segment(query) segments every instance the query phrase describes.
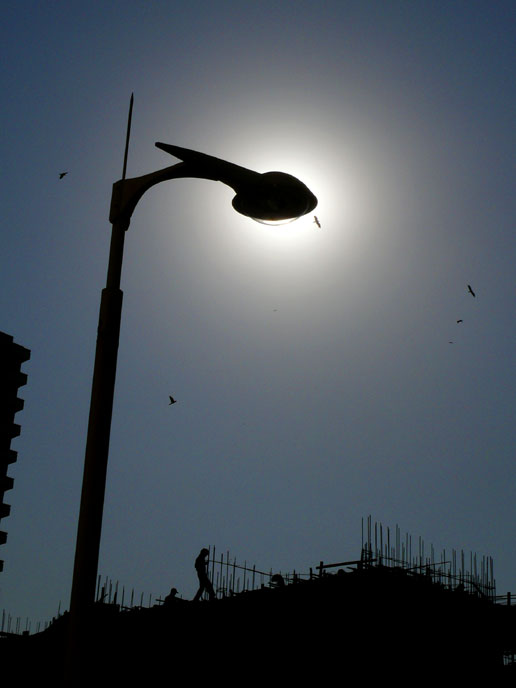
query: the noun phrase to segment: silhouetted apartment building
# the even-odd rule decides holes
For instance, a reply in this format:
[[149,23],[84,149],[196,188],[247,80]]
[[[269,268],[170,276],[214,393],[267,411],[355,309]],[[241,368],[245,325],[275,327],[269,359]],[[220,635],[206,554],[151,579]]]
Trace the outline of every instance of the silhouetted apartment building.
[[[4,493],[13,487],[13,479],[7,475],[8,465],[17,461],[17,452],[11,449],[11,441],[20,434],[20,426],[14,422],[16,413],[23,409],[24,403],[18,396],[18,388],[26,384],[28,376],[20,370],[22,363],[30,358],[30,351],[14,342],[13,337],[0,331],[0,521],[10,514],[10,505],[4,503]],[[0,545],[5,544],[8,533],[0,529]],[[0,558],[0,573],[3,569],[3,560]]]

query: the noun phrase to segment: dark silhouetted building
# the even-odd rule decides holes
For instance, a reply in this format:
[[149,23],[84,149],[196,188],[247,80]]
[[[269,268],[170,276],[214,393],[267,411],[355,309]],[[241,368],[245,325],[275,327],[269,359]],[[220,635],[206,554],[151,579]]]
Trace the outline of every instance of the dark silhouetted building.
[[[20,426],[14,422],[16,413],[23,409],[24,403],[18,396],[18,388],[26,384],[28,376],[20,370],[22,363],[30,358],[30,351],[14,342],[13,337],[0,331],[0,521],[10,514],[10,505],[4,503],[4,493],[13,487],[13,479],[7,475],[8,465],[17,461],[17,452],[11,449],[11,441],[20,434]],[[0,529],[0,545],[5,544],[8,534]],[[0,558],[0,573],[3,569],[3,560]]]

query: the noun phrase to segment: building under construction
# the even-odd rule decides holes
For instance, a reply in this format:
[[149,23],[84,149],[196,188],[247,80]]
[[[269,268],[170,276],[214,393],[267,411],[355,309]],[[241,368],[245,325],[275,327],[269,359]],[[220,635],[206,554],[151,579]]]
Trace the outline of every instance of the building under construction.
[[[510,594],[501,599],[496,596],[492,560],[450,551],[449,555],[426,550],[420,539],[413,553],[409,536],[402,538],[398,527],[393,533],[368,519],[363,529],[362,548],[357,560],[330,563],[320,562],[307,572],[285,574],[261,571],[211,549],[209,571],[217,598],[192,602],[174,596],[165,605],[159,597],[144,607],[144,595],[139,600],[109,581],[99,581],[98,598],[85,649],[86,660],[80,672],[85,684],[137,686],[181,678],[195,685],[208,679],[281,685],[359,681],[393,680],[398,685],[488,679],[491,686],[514,682],[514,669],[516,606],[512,606]],[[6,650],[15,679],[15,668],[23,666],[34,682],[59,675],[65,654],[68,617],[67,612],[54,621],[44,632],[18,636],[6,632],[0,643]]]

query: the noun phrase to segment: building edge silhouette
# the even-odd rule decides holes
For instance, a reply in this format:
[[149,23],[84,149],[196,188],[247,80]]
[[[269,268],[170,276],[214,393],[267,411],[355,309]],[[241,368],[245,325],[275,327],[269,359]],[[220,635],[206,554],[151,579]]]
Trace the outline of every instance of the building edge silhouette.
[[[7,475],[8,466],[17,461],[17,451],[11,449],[11,441],[21,434],[21,426],[15,422],[15,416],[17,412],[22,410],[24,406],[24,401],[18,397],[18,389],[27,383],[27,375],[21,371],[22,363],[30,359],[30,350],[14,342],[14,337],[4,332],[0,332],[0,379],[2,383],[0,389],[0,522],[10,514],[11,506],[3,501],[5,492],[13,488],[14,480]],[[0,528],[0,545],[4,545],[7,539],[7,533]],[[4,561],[0,558],[0,573],[4,567]]]

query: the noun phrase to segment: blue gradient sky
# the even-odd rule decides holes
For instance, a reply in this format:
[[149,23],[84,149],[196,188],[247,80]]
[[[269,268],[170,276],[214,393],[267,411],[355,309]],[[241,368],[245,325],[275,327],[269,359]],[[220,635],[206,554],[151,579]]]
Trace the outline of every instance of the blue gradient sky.
[[[353,559],[359,555],[361,518],[367,515],[442,546],[493,556],[499,593],[515,589],[516,406],[515,69],[516,5],[512,2],[188,2],[25,2],[6,4],[2,24],[2,239],[0,255],[0,328],[30,350],[24,410],[15,417],[23,432],[12,444],[20,455],[9,471],[16,484],[5,500],[12,505],[0,579],[0,606],[13,615],[43,621],[68,606],[100,292],[105,282],[110,232],[108,214],[112,183],[120,177],[130,92],[136,94],[128,176],[137,176],[175,162],[153,145],[160,140],[200,150],[262,172],[277,169],[298,175],[319,198],[320,231],[308,217],[280,231],[254,223],[232,211],[230,188],[203,180],[178,180],[152,189],[139,204],[127,236],[123,276],[124,305],[101,556],[99,572],[147,594],[162,595],[174,584],[187,598],[197,589],[193,561],[201,547],[214,545],[266,570],[305,570],[321,561]],[[169,393],[179,400],[169,408]]]

